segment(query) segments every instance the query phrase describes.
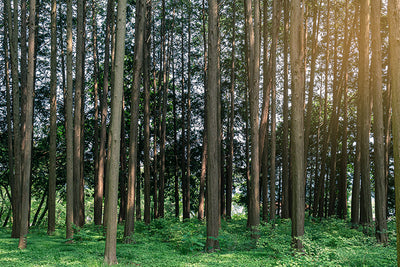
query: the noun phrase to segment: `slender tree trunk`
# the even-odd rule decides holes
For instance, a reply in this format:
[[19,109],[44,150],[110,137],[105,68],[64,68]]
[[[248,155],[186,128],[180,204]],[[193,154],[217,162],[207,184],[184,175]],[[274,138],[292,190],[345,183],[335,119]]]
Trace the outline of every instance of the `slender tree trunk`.
[[57,38],[56,34],[57,26],[57,4],[56,0],[52,0],[51,13],[51,75],[50,88],[51,92],[50,101],[50,141],[49,164],[49,181],[48,204],[48,227],[47,231],[50,236],[55,232],[56,193],[56,160],[57,124],[57,55]]
[[206,218],[207,222],[207,233],[206,250],[212,252],[219,248],[218,234],[219,230],[219,219],[220,215],[219,208],[219,181],[220,169],[218,156],[220,147],[218,132],[218,121],[220,121],[220,114],[217,109],[219,100],[218,94],[219,90],[218,83],[218,60],[219,56],[218,39],[219,32],[218,21],[218,0],[209,0],[208,3],[209,6],[208,11],[208,23],[209,27],[208,36],[208,44],[209,48],[208,59],[209,65],[207,78],[208,84],[207,89],[207,134],[209,145],[207,146],[208,150],[207,165],[207,214]]
[[107,129],[107,102],[108,96],[110,56],[110,41],[111,29],[113,22],[111,18],[114,11],[114,1],[108,0],[107,6],[106,25],[105,42],[104,40],[105,46],[104,70],[103,79],[103,90],[102,95],[100,100],[101,118],[100,142],[99,147],[99,163],[98,174],[96,183],[95,188],[94,213],[94,220],[96,225],[102,224],[102,218],[104,187],[104,182],[106,162],[106,151]]
[[[342,219],[346,218],[347,214],[347,174],[348,152],[348,117],[347,113],[348,107],[348,70],[350,47],[352,40],[352,35],[353,31],[348,29],[348,23],[349,11],[348,0],[346,0],[346,7],[345,30],[345,38],[344,42],[345,46],[343,54],[342,72],[343,82],[342,88],[343,92],[343,106],[342,110],[343,116],[343,124],[342,143],[342,147],[340,169],[340,177],[338,180],[338,202],[337,215]],[[352,25],[356,25],[355,21]]]
[[370,175],[369,143],[370,129],[370,110],[369,77],[369,6],[370,8],[369,0],[360,2],[360,32],[359,45],[360,49],[359,58],[359,76],[358,81],[359,87],[360,115],[360,133],[361,173],[360,216],[360,223],[365,226],[369,225],[372,221],[372,208],[371,204]]
[[[94,137],[93,146],[94,168],[95,190],[95,199],[98,191],[97,184],[99,169],[99,123],[98,125],[99,117],[99,112],[98,101],[99,103],[98,94],[98,86],[99,70],[97,40],[97,1],[92,0],[92,33],[93,55],[93,64],[94,66],[93,71],[93,75],[94,107]],[[96,203],[95,212],[96,213],[94,217],[95,221],[95,225],[101,225],[101,217],[99,221],[98,215],[96,210],[98,203]]]
[[289,0],[284,0],[284,64],[284,82],[283,117],[283,138],[282,144],[283,148],[282,155],[282,202],[282,212],[281,214],[282,218],[289,218],[289,156],[288,158],[289,150],[289,115],[288,104],[289,98],[288,94],[289,82],[288,53],[288,45],[289,41],[288,37],[289,31]]
[[9,11],[8,22],[8,30],[10,37],[10,51],[11,65],[12,87],[12,92],[13,106],[12,105],[13,114],[14,147],[14,179],[12,189],[15,189],[12,193],[12,202],[14,203],[13,218],[13,223],[11,237],[15,238],[19,238],[20,234],[21,207],[21,181],[22,177],[21,168],[21,142],[20,109],[20,91],[19,84],[18,61],[18,0],[13,0],[13,15],[11,15],[11,5],[10,1],[6,1],[7,10]]
[[84,30],[84,9],[85,7],[84,0],[77,0],[77,30],[76,53],[76,69],[75,94],[74,129],[74,223],[79,226],[83,226],[84,222],[83,205],[81,197],[82,183],[81,169],[82,153],[82,137],[81,139],[82,131],[82,111],[83,105],[82,100],[82,96],[84,84],[83,67],[84,69],[83,56],[84,52],[83,49],[85,28]]
[[272,84],[272,77],[270,73],[270,65],[268,62],[268,20],[267,22],[268,14],[268,6],[267,2],[264,2],[263,11],[263,16],[264,20],[263,25],[263,40],[264,38],[263,47],[263,79],[264,77],[263,86],[263,102],[260,126],[260,164],[261,168],[262,208],[262,217],[263,221],[268,221],[268,210],[269,206],[268,199],[268,155],[269,157],[268,148],[268,144],[269,140],[268,135],[269,108],[270,102],[270,95]]
[[27,238],[29,223],[30,186],[31,168],[32,146],[33,122],[33,106],[34,84],[34,78],[35,62],[34,58],[35,50],[35,30],[36,2],[35,0],[31,0],[29,11],[29,29],[28,52],[28,62],[27,85],[26,110],[26,118],[24,122],[23,128],[25,131],[21,146],[23,157],[22,185],[21,192],[22,197],[21,202],[21,221],[19,243],[18,248],[25,249],[27,245]]
[[260,218],[259,217],[260,210],[259,201],[259,172],[260,168],[259,163],[259,120],[258,116],[259,104],[259,78],[260,48],[260,4],[258,0],[254,0],[254,23],[253,23],[251,3],[251,0],[246,0],[245,3],[247,9],[245,14],[247,27],[249,34],[249,56],[251,64],[249,67],[249,73],[250,117],[251,139],[251,156],[252,160],[251,167],[251,172],[249,196],[249,206],[248,223],[253,231],[253,238],[257,238],[258,236],[256,229],[259,225]]
[[386,205],[387,201],[385,177],[385,160],[384,155],[385,151],[384,132],[383,109],[382,86],[382,62],[381,39],[380,29],[381,9],[381,0],[371,0],[371,27],[372,49],[371,78],[371,88],[373,100],[374,133],[375,171],[375,193],[376,203],[375,207],[376,221],[375,225],[377,242],[384,244],[388,242],[386,215]]
[[[388,10],[389,20],[389,38],[390,72],[392,75],[390,76],[393,108],[393,147],[395,166],[394,172],[395,174],[396,202],[396,214],[400,214],[400,191],[398,190],[400,187],[400,119],[400,76],[395,75],[400,72],[400,46],[399,42],[400,38],[400,0],[389,0]],[[397,239],[397,263],[400,264],[400,239]],[[400,220],[396,220],[396,230],[398,236],[400,233]]]
[[292,131],[291,160],[292,186],[292,235],[294,247],[298,250],[303,250],[303,245],[300,238],[304,235],[304,219],[305,191],[304,162],[303,158],[304,152],[304,95],[305,91],[304,84],[304,41],[303,11],[300,0],[291,0],[291,18],[290,49],[292,76],[292,114],[291,127]]
[[151,34],[151,0],[146,0],[146,14],[145,19],[146,23],[145,28],[145,34],[144,57],[143,75],[144,81],[144,93],[145,97],[144,112],[144,220],[146,224],[150,224],[150,153],[149,155],[150,149],[150,62]]
[[[5,71],[6,95],[7,120],[8,150],[8,164],[9,174],[8,176],[12,194],[13,197],[15,192],[14,173],[14,168],[13,145],[13,138],[12,119],[11,96],[10,71],[9,51],[9,47],[8,43],[11,39],[12,32],[10,13],[9,9],[10,7],[10,1],[4,1],[4,11],[3,15],[4,23],[4,34],[3,38],[5,65],[4,67]],[[15,216],[16,210],[16,202],[14,198],[10,196],[11,209]],[[13,227],[13,232],[14,230],[16,224],[14,222]]]
[[111,149],[110,167],[107,171],[108,192],[107,197],[108,204],[107,205],[108,213],[106,225],[107,229],[104,262],[109,265],[117,264],[116,252],[117,230],[117,210],[118,188],[120,145],[121,123],[121,119],[123,92],[123,84],[125,45],[126,17],[126,8],[127,4],[126,0],[118,0],[117,19],[116,44],[115,58],[113,72],[113,80],[111,123],[110,131],[111,139],[110,149]]
[[173,89],[173,110],[174,132],[174,190],[175,212],[175,218],[179,218],[179,187],[178,168],[179,168],[178,163],[178,151],[177,130],[178,132],[177,123],[177,102],[176,98],[175,77],[175,59],[173,59],[172,69],[173,81],[172,87]]
[[206,25],[206,17],[205,0],[202,0],[202,31],[203,39],[204,61],[203,73],[204,85],[204,108],[205,112],[204,117],[203,143],[202,154],[201,173],[200,178],[199,203],[198,220],[204,220],[205,212],[205,194],[207,163],[208,140],[207,135],[207,104],[208,106],[207,99],[207,94],[208,78],[207,74],[208,70],[208,52],[207,48]]
[[[124,113],[125,107],[125,96],[123,95],[122,103],[121,122],[121,133],[120,164],[119,187],[119,207],[118,222],[122,223],[126,220],[127,202],[127,152],[125,136],[125,117]],[[131,121],[131,125],[135,123],[134,121]],[[134,137],[131,135],[132,139]],[[137,140],[137,134],[136,137]]]
[[275,219],[275,215],[276,209],[275,202],[276,168],[276,110],[276,70],[277,44],[280,25],[281,9],[281,1],[275,0],[273,3],[272,40],[271,51],[270,70],[271,68],[270,74],[272,78],[271,95],[271,164],[270,187],[270,219],[273,220]]
[[67,0],[67,68],[67,85],[66,94],[64,97],[65,106],[66,132],[66,169],[67,191],[66,224],[66,239],[72,239],[73,235],[74,212],[73,211],[74,196],[73,181],[73,114],[73,91],[72,62],[72,0]]
[[234,127],[235,113],[234,109],[235,85],[236,75],[235,77],[236,67],[235,65],[236,49],[236,1],[234,0],[232,4],[232,32],[231,55],[231,66],[230,83],[231,81],[230,90],[230,110],[229,129],[228,133],[229,133],[229,147],[227,167],[226,190],[226,216],[227,220],[230,220],[232,216],[232,197],[233,175],[233,171],[234,149]]
[[139,98],[141,78],[140,74],[142,69],[143,61],[144,32],[145,30],[145,0],[139,0],[136,5],[136,29],[134,55],[135,55],[134,62],[134,69],[131,101],[130,136],[129,159],[129,172],[128,183],[126,220],[125,222],[124,235],[127,239],[128,243],[132,241],[130,238],[134,231],[135,203],[135,185],[139,170],[137,169],[138,141],[137,142],[138,130],[139,104]]

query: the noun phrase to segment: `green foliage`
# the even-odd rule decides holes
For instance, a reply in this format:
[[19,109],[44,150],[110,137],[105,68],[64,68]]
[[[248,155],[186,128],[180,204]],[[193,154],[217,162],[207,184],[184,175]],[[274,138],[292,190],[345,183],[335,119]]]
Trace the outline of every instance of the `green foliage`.
[[[221,249],[214,253],[209,254],[204,252],[206,224],[193,219],[185,222],[181,222],[175,219],[161,219],[152,221],[150,225],[146,225],[142,222],[135,222],[135,232],[132,237],[134,241],[130,244],[125,244],[122,238],[123,226],[119,225],[118,234],[117,255],[119,263],[123,266],[271,266],[394,266],[396,262],[396,241],[395,224],[394,220],[389,220],[389,242],[387,246],[378,245],[373,234],[364,234],[362,229],[352,229],[348,222],[335,219],[325,219],[321,221],[313,219],[306,219],[305,229],[306,233],[302,239],[304,246],[304,252],[300,254],[294,253],[290,246],[291,240],[291,225],[290,220],[278,219],[273,222],[262,224],[260,228],[260,239],[256,242],[250,238],[251,232],[247,229],[245,216],[236,216],[229,222],[221,221],[219,240]],[[18,240],[9,238],[11,229],[7,228],[0,229],[0,261],[2,266],[103,266],[103,256],[105,239],[103,226],[87,225],[81,228],[75,228],[74,240],[70,245],[65,242],[65,229],[58,229],[54,236],[47,236],[45,227],[31,229],[28,238],[28,248],[23,251],[17,249]]]

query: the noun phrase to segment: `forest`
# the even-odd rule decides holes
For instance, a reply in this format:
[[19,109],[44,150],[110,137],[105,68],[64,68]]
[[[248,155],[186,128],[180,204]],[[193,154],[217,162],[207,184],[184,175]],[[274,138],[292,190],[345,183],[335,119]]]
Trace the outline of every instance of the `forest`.
[[0,247],[0,260],[5,266],[102,265],[189,266],[389,266],[400,265],[400,221],[395,219],[400,210],[400,0],[231,0],[227,1],[215,0],[101,0],[3,0],[0,4]]

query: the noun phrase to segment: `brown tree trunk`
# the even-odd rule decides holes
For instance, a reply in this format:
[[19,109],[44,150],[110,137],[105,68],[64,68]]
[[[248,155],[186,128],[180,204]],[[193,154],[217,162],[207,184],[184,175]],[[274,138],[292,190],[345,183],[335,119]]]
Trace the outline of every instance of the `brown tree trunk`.
[[[119,187],[119,207],[118,222],[122,223],[126,220],[127,203],[127,152],[125,136],[125,118],[124,114],[125,106],[125,96],[123,95],[122,103],[121,122],[121,133],[120,164]],[[135,124],[135,122],[131,120],[131,124]],[[135,137],[131,135],[132,139]]]
[[72,62],[72,0],[67,0],[67,63],[67,85],[66,94],[64,97],[65,106],[66,134],[66,172],[67,188],[67,192],[66,223],[66,239],[72,239],[73,235],[74,212],[73,211],[74,196],[73,181],[73,136],[73,91]]
[[135,33],[136,31],[134,53],[135,56],[134,61],[133,86],[131,96],[131,114],[129,156],[128,189],[127,193],[126,216],[124,232],[124,237],[128,239],[126,240],[128,243],[132,241],[131,236],[134,231],[135,205],[135,189],[137,176],[140,169],[137,168],[138,144],[137,138],[138,134],[139,101],[139,97],[141,80],[141,73],[143,62],[143,49],[144,43],[145,21],[145,0],[139,0],[136,5],[136,16]]
[[259,172],[260,168],[259,163],[259,120],[258,116],[259,104],[259,75],[260,51],[260,4],[258,0],[254,0],[254,22],[253,24],[252,10],[251,6],[252,6],[251,0],[246,0],[245,3],[246,7],[245,22],[247,24],[247,28],[249,32],[249,56],[251,64],[249,67],[249,74],[250,116],[251,140],[251,157],[252,161],[251,166],[251,172],[249,196],[249,201],[248,224],[253,230],[253,238],[257,238],[258,234],[256,232],[260,219],[259,215],[260,211],[259,200]]
[[375,210],[376,220],[375,225],[377,242],[385,244],[388,242],[386,215],[386,205],[387,201],[385,177],[385,159],[384,155],[385,151],[384,132],[383,109],[382,86],[382,59],[380,25],[381,14],[381,0],[371,0],[371,27],[372,49],[371,76],[371,88],[373,100],[373,113],[374,121],[373,128],[374,132],[375,174],[375,195],[376,201]]
[[273,220],[275,219],[275,209],[276,211],[275,200],[276,168],[276,110],[276,70],[277,44],[280,25],[281,9],[281,1],[275,0],[273,3],[273,10],[272,33],[271,55],[270,66],[270,74],[272,78],[271,95],[271,164],[270,187],[270,219]]
[[144,108],[144,220],[146,224],[150,224],[150,153],[149,155],[150,149],[150,55],[151,41],[150,37],[151,33],[151,0],[146,0],[145,33],[144,56],[143,70],[144,86],[145,101]]
[[81,171],[82,151],[83,147],[81,135],[82,135],[82,113],[83,104],[82,101],[82,94],[84,90],[84,78],[83,74],[84,64],[84,52],[83,48],[85,31],[84,26],[84,11],[85,5],[84,0],[77,0],[77,30],[76,53],[76,70],[75,93],[74,129],[74,223],[78,226],[83,226],[84,222],[84,212],[83,207],[84,205],[81,192],[83,190],[82,183],[83,178],[81,175]]
[[289,39],[288,41],[289,27],[289,0],[284,0],[284,53],[284,86],[283,109],[283,138],[282,144],[283,148],[282,155],[282,202],[281,206],[282,206],[281,218],[289,218],[289,156],[288,158],[289,150],[289,119],[288,102],[289,98],[288,93],[289,83],[288,56],[288,47]]
[[50,140],[49,165],[49,176],[48,209],[48,227],[47,231],[49,235],[53,234],[55,230],[56,194],[56,162],[57,124],[57,100],[56,102],[57,94],[57,34],[57,4],[56,0],[52,0],[51,7],[51,61],[50,94]]
[[30,1],[29,14],[30,12],[29,21],[29,29],[28,52],[28,65],[26,99],[26,116],[23,127],[24,131],[24,137],[21,144],[21,147],[23,159],[22,179],[21,196],[21,222],[18,248],[25,249],[27,245],[27,238],[29,223],[30,193],[31,162],[32,154],[32,145],[33,123],[33,105],[35,66],[34,53],[35,55],[35,28],[36,8],[36,4],[35,0]]
[[107,181],[108,185],[107,204],[107,215],[106,229],[107,227],[105,250],[104,260],[107,265],[117,264],[116,252],[117,230],[117,212],[118,190],[119,165],[121,129],[121,118],[123,94],[123,90],[124,78],[123,80],[124,68],[125,42],[126,18],[126,8],[127,4],[126,0],[119,0],[118,3],[117,18],[116,47],[113,74],[113,83],[111,111],[111,121],[110,134],[111,138],[110,151],[110,168],[107,169]]
[[369,1],[362,1],[360,4],[360,32],[359,45],[360,49],[359,58],[359,75],[358,79],[359,93],[358,95],[360,103],[360,132],[361,174],[360,215],[360,223],[365,226],[369,225],[372,221],[372,208],[371,204],[370,175],[369,143],[370,129],[370,110],[369,77],[369,8],[370,6]]
[[[395,166],[394,172],[395,174],[396,202],[396,214],[400,214],[400,191],[397,189],[400,188],[400,116],[400,76],[396,74],[400,73],[400,46],[399,42],[400,38],[400,0],[389,0],[388,10],[389,20],[389,37],[390,73],[392,74],[390,78],[391,82],[391,86],[393,109],[393,147]],[[397,239],[397,262],[400,263],[400,239]],[[400,220],[396,220],[396,230],[398,236],[400,233]]]
[[208,69],[208,53],[207,49],[206,26],[206,17],[205,0],[202,0],[202,31],[203,39],[204,61],[203,73],[204,85],[204,108],[205,112],[204,117],[203,143],[202,152],[202,157],[200,181],[199,198],[199,203],[198,220],[204,220],[205,212],[205,185],[206,181],[207,161],[208,142],[207,135],[207,92],[208,79],[207,75]]
[[305,91],[304,84],[304,39],[303,10],[300,0],[291,0],[291,16],[290,49],[292,77],[292,113],[291,127],[292,131],[291,158],[292,188],[292,235],[294,247],[298,250],[303,250],[303,245],[300,238],[304,235],[304,219],[305,191],[304,162],[303,158],[304,152],[304,95]]
[[218,60],[219,56],[218,39],[219,32],[218,21],[218,0],[209,0],[208,3],[209,6],[208,11],[208,23],[209,27],[208,36],[208,44],[209,48],[208,59],[209,65],[207,78],[208,84],[207,89],[207,134],[209,145],[207,146],[208,150],[207,165],[207,212],[206,221],[207,232],[206,251],[212,252],[219,248],[218,234],[219,230],[219,219],[220,215],[219,208],[219,181],[220,169],[218,155],[218,151],[220,147],[218,132],[218,123],[220,120],[220,114],[217,109],[219,100],[218,74]]

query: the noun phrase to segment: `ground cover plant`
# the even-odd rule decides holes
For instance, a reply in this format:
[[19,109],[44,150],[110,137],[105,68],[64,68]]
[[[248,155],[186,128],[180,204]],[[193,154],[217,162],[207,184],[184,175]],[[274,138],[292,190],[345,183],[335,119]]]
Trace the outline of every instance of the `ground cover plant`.
[[[130,244],[124,244],[123,227],[119,226],[118,231],[117,255],[120,266],[396,266],[396,244],[395,221],[389,221],[389,241],[386,247],[377,243],[372,228],[364,234],[362,229],[352,229],[350,223],[336,219],[327,219],[319,220],[308,218],[305,225],[306,234],[303,239],[304,247],[304,254],[294,253],[290,246],[291,236],[291,220],[280,219],[260,226],[260,237],[257,242],[250,238],[251,232],[246,229],[246,217],[235,216],[231,221],[221,221],[221,228],[219,238],[221,249],[215,253],[204,253],[206,225],[194,219],[182,223],[174,219],[160,219],[152,221],[148,226],[141,222],[136,222],[136,230],[133,236],[134,242]],[[105,241],[104,231],[103,227],[88,224],[77,230],[72,243],[66,243],[64,229],[57,229],[53,236],[48,236],[44,227],[39,226],[31,229],[28,238],[29,247],[25,250],[19,250],[16,245],[19,240],[10,238],[10,228],[0,228],[0,266],[102,266]]]

